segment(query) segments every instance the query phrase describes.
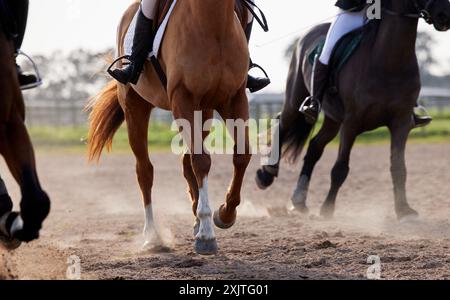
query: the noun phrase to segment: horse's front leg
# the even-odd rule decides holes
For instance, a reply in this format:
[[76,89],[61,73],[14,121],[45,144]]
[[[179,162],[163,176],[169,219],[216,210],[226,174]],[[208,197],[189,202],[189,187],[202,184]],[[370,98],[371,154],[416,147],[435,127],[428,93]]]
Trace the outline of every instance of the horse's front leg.
[[327,117],[326,116],[322,127],[316,137],[312,139],[309,145],[307,153],[304,159],[304,164],[298,180],[296,188],[291,198],[292,203],[295,209],[299,210],[302,213],[308,213],[308,208],[306,204],[310,182],[315,166],[322,156],[325,148],[336,136],[338,133],[340,128],[340,124]]
[[[197,215],[199,199],[199,189],[195,173],[193,168],[192,161],[192,157],[189,153],[185,153],[182,160],[183,166],[183,174],[188,184],[189,194],[192,202],[192,206],[193,212],[195,216],[194,233],[194,238],[199,233],[200,225],[200,220]],[[202,111],[202,120],[206,121],[211,120],[214,116],[214,112],[210,110]],[[210,129],[203,131],[202,136],[202,142],[206,139],[210,133]]]
[[[248,103],[245,93],[241,92],[233,101],[233,106],[229,112],[221,112],[221,114],[224,118],[226,120],[228,129],[235,142],[233,159],[234,171],[233,178],[226,197],[226,201],[214,215],[214,221],[217,227],[224,229],[227,229],[233,226],[236,220],[237,214],[236,209],[241,201],[241,190],[246,170],[252,158],[249,140],[249,128],[247,122],[249,118]],[[233,120],[235,124],[230,125]]]
[[191,165],[198,189],[198,204],[195,198],[193,200],[197,208],[195,212],[198,224],[194,229],[195,239],[195,252],[202,255],[212,255],[217,253],[218,249],[216,238],[212,221],[212,212],[209,201],[208,178],[211,166],[211,158],[204,148],[204,141],[205,133],[203,130],[202,111],[196,111],[192,104],[196,101],[190,93],[179,88],[174,94],[172,111],[184,140],[187,144],[190,152]]
[[389,127],[391,134],[391,173],[394,186],[395,208],[396,213],[399,220],[403,220],[412,217],[417,217],[419,213],[410,207],[407,201],[406,191],[407,171],[405,159],[405,153],[406,145],[410,130],[412,127],[412,119],[409,117],[397,121]]
[[321,216],[327,218],[332,218],[334,214],[335,210],[335,204],[338,193],[343,184],[347,178],[350,170],[349,166],[350,158],[351,151],[357,136],[359,133],[353,120],[348,120],[342,125],[340,145],[339,151],[338,158],[332,170],[331,175],[331,186],[326,200],[321,209]]
[[14,112],[10,120],[3,128],[1,133],[3,142],[0,146],[0,151],[3,155],[8,166],[13,176],[20,186],[22,194],[22,199],[20,204],[21,212],[12,222],[8,221],[7,229],[11,236],[21,241],[28,242],[37,239],[43,222],[49,213],[50,209],[50,201],[48,196],[41,187],[36,170],[34,153],[32,145],[22,118],[18,112]]

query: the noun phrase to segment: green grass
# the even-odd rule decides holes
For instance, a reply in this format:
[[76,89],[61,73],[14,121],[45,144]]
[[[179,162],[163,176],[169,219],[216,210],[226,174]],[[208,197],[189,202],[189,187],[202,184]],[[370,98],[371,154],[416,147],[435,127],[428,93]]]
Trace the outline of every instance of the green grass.
[[[409,137],[409,143],[446,143],[450,142],[450,114],[444,114],[442,115],[435,115],[432,124],[425,128],[416,129],[412,131]],[[365,133],[359,136],[357,140],[357,144],[366,144],[389,143],[391,138],[389,130],[385,127],[373,131]],[[338,143],[338,137],[332,143]],[[317,132],[320,128],[320,124],[316,128]]]
[[[39,149],[52,150],[57,150],[78,151],[86,149],[88,131],[87,127],[39,127],[29,127],[29,132],[34,145]],[[165,151],[170,148],[170,143],[176,133],[171,131],[169,125],[159,124],[152,124],[149,129],[149,138],[148,142],[149,146],[152,151]],[[130,151],[128,140],[127,128],[124,126],[119,129],[114,138],[113,147],[114,151],[119,152]]]
[[[86,147],[87,128],[83,127],[30,127],[29,131],[34,144],[38,150],[46,150],[85,151]],[[409,143],[446,143],[450,142],[450,111],[442,114],[435,114],[433,123],[425,129],[416,129],[411,133]],[[157,152],[169,151],[172,140],[176,136],[176,132],[172,131],[169,125],[160,123],[152,123],[149,130],[149,138],[148,143],[150,151]],[[387,128],[381,128],[374,131],[363,134],[357,139],[357,144],[371,144],[388,143],[390,140],[390,135]],[[130,152],[126,127],[122,126],[115,136],[113,146],[113,152]],[[219,126],[212,134],[210,138],[215,141],[214,146],[221,147],[225,143],[227,138],[222,137],[224,130]],[[317,132],[320,128],[321,122],[314,128]],[[338,144],[338,138],[335,138],[334,144]]]

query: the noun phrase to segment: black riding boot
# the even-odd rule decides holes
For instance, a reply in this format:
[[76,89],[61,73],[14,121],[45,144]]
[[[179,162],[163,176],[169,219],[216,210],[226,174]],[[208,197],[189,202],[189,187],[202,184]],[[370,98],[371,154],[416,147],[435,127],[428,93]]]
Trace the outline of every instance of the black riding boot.
[[314,76],[312,86],[312,94],[310,97],[306,98],[300,108],[300,112],[304,114],[307,122],[313,124],[317,121],[321,109],[321,105],[325,91],[326,86],[328,77],[328,66],[321,63],[317,58],[314,64],[313,71]]
[[137,20],[134,36],[131,56],[129,58],[130,63],[122,69],[116,69],[109,72],[112,77],[123,84],[137,84],[145,63],[149,55],[153,48],[153,44],[155,36],[154,25],[154,20],[147,18],[140,9]]
[[[250,75],[248,75],[247,88],[253,93],[259,91],[268,86],[271,82],[269,78],[254,77]],[[253,20],[252,22],[248,24],[245,30],[245,33],[248,43],[250,40],[253,24]],[[255,64],[250,60],[250,64],[249,68],[251,69],[255,67],[256,67],[260,68],[265,74],[265,72],[262,68]]]

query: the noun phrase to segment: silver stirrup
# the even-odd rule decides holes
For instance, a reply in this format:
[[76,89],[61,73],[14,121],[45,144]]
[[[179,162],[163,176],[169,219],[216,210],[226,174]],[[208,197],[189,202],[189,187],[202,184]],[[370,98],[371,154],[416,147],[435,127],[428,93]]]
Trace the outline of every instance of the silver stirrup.
[[37,79],[36,83],[30,84],[23,86],[21,86],[21,90],[25,90],[32,89],[38,87],[42,85],[42,79],[40,75],[40,73],[36,64],[32,58],[24,52],[21,50],[18,51],[18,56],[21,55],[28,59],[31,63],[34,70],[35,75]]
[[415,114],[417,111],[417,115],[425,116],[429,116],[429,113],[427,109],[422,105],[418,104],[414,109]]

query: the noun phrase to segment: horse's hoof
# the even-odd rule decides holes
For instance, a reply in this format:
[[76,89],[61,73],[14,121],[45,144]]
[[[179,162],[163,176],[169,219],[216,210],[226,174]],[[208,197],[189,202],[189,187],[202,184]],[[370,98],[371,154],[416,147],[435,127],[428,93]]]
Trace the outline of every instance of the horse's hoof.
[[291,211],[294,211],[299,212],[304,215],[308,215],[309,213],[309,209],[305,203],[296,203],[292,202]]
[[13,239],[6,237],[0,233],[0,246],[1,246],[8,251],[12,251],[15,250],[20,247],[22,243],[21,241],[17,239]]
[[321,217],[326,220],[330,220],[333,219],[334,215],[335,209],[334,205],[323,205],[320,212]]
[[409,207],[407,207],[401,212],[399,212],[397,213],[399,222],[402,223],[407,223],[417,221],[419,218],[419,213],[413,209]]
[[9,251],[15,250],[15,249],[19,248],[22,242],[19,238],[15,236],[12,235],[18,232],[11,233],[13,225],[17,229],[23,228],[23,222],[21,218],[19,213],[15,212],[9,212],[0,217],[0,246],[5,249]]
[[261,190],[265,190],[266,189],[272,185],[274,181],[274,176],[271,174],[262,170],[263,169],[259,169],[257,172],[255,180],[257,185]]
[[163,246],[164,244],[164,243],[162,239],[159,235],[158,233],[154,232],[150,233],[144,233],[144,243],[142,249],[146,249]]
[[228,229],[234,226],[234,225],[236,221],[236,213],[232,222],[228,223],[223,222],[220,217],[220,213],[221,209],[214,211],[214,215],[213,217],[214,223],[218,228],[223,229]]
[[214,239],[208,240],[196,239],[195,242],[195,250],[197,254],[204,255],[213,255],[217,254],[218,250],[218,246],[215,237]]

